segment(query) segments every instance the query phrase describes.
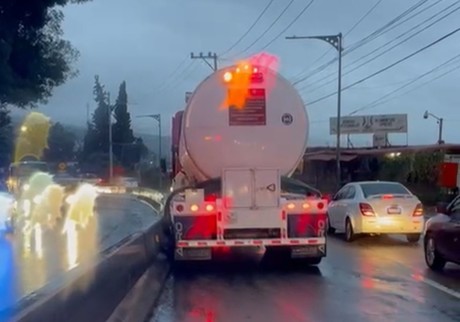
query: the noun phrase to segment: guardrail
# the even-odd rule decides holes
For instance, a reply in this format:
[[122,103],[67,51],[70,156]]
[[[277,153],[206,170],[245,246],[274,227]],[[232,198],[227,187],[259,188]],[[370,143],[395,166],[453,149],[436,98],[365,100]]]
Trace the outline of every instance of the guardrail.
[[[135,233],[116,245],[93,266],[84,267],[63,287],[46,295],[18,313],[13,320],[20,322],[33,322],[37,321],[56,322],[106,321],[115,309],[145,271],[157,262],[160,251],[160,240],[162,236],[161,222],[156,222],[144,231]],[[103,187],[101,193],[128,193],[137,196],[157,208],[163,208],[164,195],[152,189],[136,188]]]

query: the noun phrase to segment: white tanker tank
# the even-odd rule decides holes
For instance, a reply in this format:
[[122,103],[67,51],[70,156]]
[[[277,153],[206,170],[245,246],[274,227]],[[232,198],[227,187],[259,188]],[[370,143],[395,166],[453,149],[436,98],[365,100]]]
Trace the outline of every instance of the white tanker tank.
[[288,176],[293,173],[304,155],[307,144],[309,127],[308,116],[302,99],[291,83],[274,70],[257,66],[242,65],[223,68],[213,73],[200,83],[189,99],[183,115],[179,149],[179,160],[186,175],[198,182],[221,176],[222,170],[226,168],[278,168],[281,176]]

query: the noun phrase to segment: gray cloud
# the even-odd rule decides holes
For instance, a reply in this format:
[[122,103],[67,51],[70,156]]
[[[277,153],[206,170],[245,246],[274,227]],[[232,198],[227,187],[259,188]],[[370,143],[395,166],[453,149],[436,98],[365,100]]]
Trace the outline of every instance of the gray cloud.
[[[184,106],[184,92],[193,89],[210,71],[209,67],[197,60],[189,69],[183,70],[193,61],[187,60],[173,77],[167,77],[192,52],[223,52],[244,33],[268,2],[264,0],[95,0],[90,3],[65,7],[65,35],[82,53],[77,65],[81,75],[56,90],[52,100],[40,109],[58,121],[84,124],[86,117],[86,104],[90,103],[93,108],[92,89],[94,75],[99,74],[114,99],[120,82],[126,79],[131,103],[132,115],[161,112],[165,121],[165,134],[169,133],[170,116]],[[409,143],[436,142],[437,126],[434,120],[423,120],[422,115],[425,109],[446,118],[445,139],[452,142],[459,139],[456,128],[460,122],[458,91],[458,71],[417,90],[362,113],[409,113]],[[343,110],[346,114],[386,94],[458,53],[460,33],[390,70],[343,93]],[[348,31],[377,0],[318,0],[284,35],[317,35],[331,34]],[[329,49],[327,43],[311,40],[286,41],[282,36],[266,50],[280,58],[282,73],[290,79],[303,70],[312,70],[337,55],[333,49],[319,62],[311,64]],[[379,58],[344,77],[344,86],[360,79],[429,43],[456,28],[460,12],[456,12],[448,18]],[[257,38],[278,15],[289,1],[275,1],[272,7],[251,32],[230,54],[220,60],[220,65],[226,65],[239,58],[256,53],[285,27],[308,2],[304,0],[297,0],[271,30],[244,55],[233,57]],[[336,81],[316,91],[302,91],[311,120],[312,144],[334,144],[334,138],[329,135],[328,118],[336,114],[336,96],[310,106],[309,102],[336,90]],[[346,49],[411,6],[418,1],[384,0],[344,41]],[[343,58],[344,72],[349,71],[348,64],[454,2],[446,0]],[[322,83],[317,80],[338,70],[335,62],[322,72],[299,84],[298,88]],[[150,120],[134,119],[135,131],[152,133],[153,124]],[[354,136],[353,141],[358,144],[371,142],[371,136]],[[393,143],[405,143],[404,135],[393,135]],[[434,78],[435,73],[425,79]]]

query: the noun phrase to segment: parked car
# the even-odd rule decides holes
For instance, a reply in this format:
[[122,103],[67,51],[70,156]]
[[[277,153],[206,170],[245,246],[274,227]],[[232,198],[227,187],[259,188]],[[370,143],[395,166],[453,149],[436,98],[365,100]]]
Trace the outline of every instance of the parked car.
[[359,234],[403,234],[407,236],[407,240],[412,243],[418,242],[423,231],[424,225],[423,206],[418,197],[411,193],[405,186],[398,182],[382,181],[363,181],[349,183],[340,189],[332,199],[328,207],[328,232],[333,233],[337,230],[345,232],[345,240],[349,242],[353,241]]
[[437,212],[438,214],[428,220],[426,226],[424,240],[424,250],[425,260],[428,267],[433,270],[438,271],[442,270],[445,266],[447,262],[452,262],[460,265],[460,196],[457,196],[451,203],[439,203],[437,206]]

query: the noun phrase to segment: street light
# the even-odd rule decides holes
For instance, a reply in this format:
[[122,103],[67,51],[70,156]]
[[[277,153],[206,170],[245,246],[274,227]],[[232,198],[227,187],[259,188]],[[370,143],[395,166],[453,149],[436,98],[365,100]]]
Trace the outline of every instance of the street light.
[[426,110],[423,116],[424,119],[428,119],[429,115],[430,116],[436,119],[438,124],[439,124],[439,131],[438,144],[442,144],[445,142],[442,140],[443,122],[443,118],[441,118],[427,111]]
[[[161,114],[150,114],[146,115],[141,115],[136,117],[141,118],[151,118],[157,121],[158,122],[158,126],[159,132],[158,131],[159,136],[158,155],[158,166],[161,167],[161,158],[162,152],[161,145],[162,141],[161,122]],[[160,191],[162,188],[162,177],[161,172],[160,170],[159,179],[159,185]]]
[[341,92],[342,70],[342,56],[343,46],[342,42],[343,40],[342,33],[336,35],[316,36],[295,36],[285,37],[289,40],[306,39],[316,39],[324,41],[328,43],[334,47],[338,52],[338,80],[337,103],[337,128],[336,161],[337,188],[340,188],[341,182],[341,175],[340,152],[341,123]]

